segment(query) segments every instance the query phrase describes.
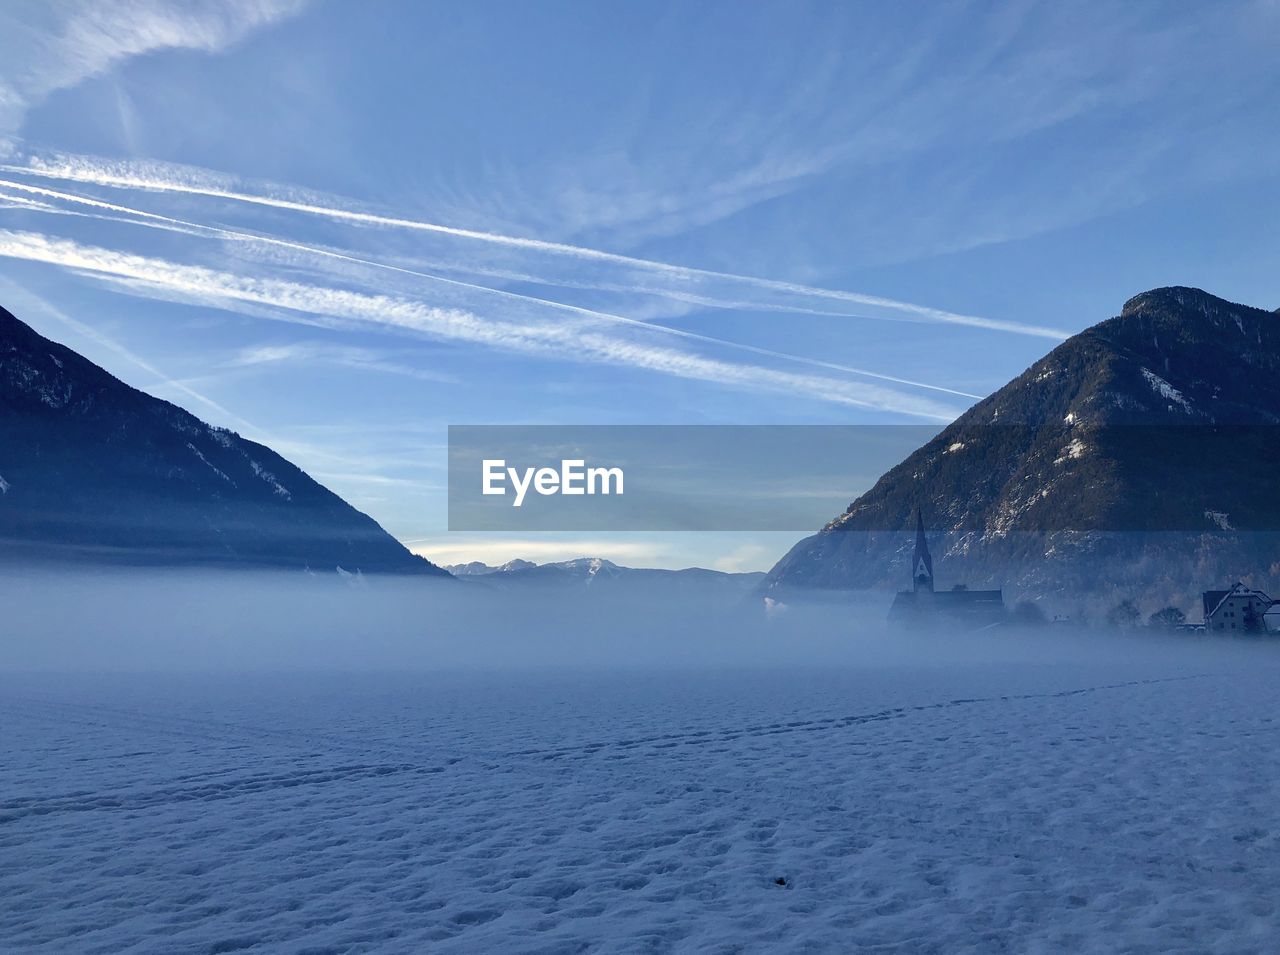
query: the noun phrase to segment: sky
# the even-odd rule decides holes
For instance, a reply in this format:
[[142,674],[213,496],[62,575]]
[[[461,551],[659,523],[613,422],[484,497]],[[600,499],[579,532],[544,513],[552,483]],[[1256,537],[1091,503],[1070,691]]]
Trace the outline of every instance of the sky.
[[1189,285],[1266,309],[1280,305],[1280,67],[1280,3],[772,3],[404,2],[11,0],[0,6],[0,305],[139,388],[276,449],[437,563],[602,556],[632,565],[766,570],[796,538],[782,533],[450,533],[446,525],[447,426],[467,424],[945,424],[1073,333],[1116,314],[1129,296],[1158,285]]

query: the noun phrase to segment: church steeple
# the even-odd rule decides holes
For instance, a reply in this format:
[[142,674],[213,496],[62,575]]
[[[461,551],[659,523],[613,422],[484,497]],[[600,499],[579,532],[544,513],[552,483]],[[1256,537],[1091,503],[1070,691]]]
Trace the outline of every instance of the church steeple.
[[933,593],[934,587],[934,582],[932,562],[925,535],[922,514],[918,508],[917,513],[917,532],[913,560],[913,591],[926,590]]

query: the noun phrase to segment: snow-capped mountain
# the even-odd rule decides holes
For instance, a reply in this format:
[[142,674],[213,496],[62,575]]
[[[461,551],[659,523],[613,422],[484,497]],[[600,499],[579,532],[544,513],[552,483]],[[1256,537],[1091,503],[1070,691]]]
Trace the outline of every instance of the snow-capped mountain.
[[474,561],[460,564],[446,565],[444,568],[455,576],[481,576],[530,568],[537,566],[534,562],[518,559],[514,559],[501,565],[495,566],[488,565],[480,561]]
[[763,573],[730,573],[700,568],[689,568],[677,570],[625,567],[603,558],[584,558],[541,564],[517,559],[495,567],[478,562],[450,565],[445,568],[455,575],[467,579],[476,579],[487,585],[502,587],[537,587],[610,588],[635,584],[654,585],[665,587],[708,587],[745,593],[765,578]]
[[75,352],[42,336],[0,307],[0,558],[167,564],[207,564],[379,572],[445,575],[441,569],[408,551],[377,524],[270,449],[224,429],[211,426],[178,407],[130,387]]
[[1196,289],[1177,287],[1152,290],[1127,301],[1121,314],[1068,339],[995,394],[981,401],[881,479],[817,534],[798,543],[771,571],[764,589],[904,586],[917,507],[936,541],[939,583],[1008,587],[1015,596],[1076,598],[1129,596],[1145,604],[1186,603],[1201,589],[1243,579],[1264,588],[1280,583],[1280,476],[1275,464],[1280,434],[1280,315],[1231,303]]

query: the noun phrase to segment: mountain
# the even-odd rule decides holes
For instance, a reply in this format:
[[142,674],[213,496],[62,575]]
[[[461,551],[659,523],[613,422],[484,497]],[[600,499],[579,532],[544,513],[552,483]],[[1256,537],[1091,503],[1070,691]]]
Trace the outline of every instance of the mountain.
[[526,560],[514,560],[495,568],[479,562],[449,566],[445,568],[457,576],[504,589],[531,587],[546,589],[565,588],[574,589],[615,590],[622,587],[653,587],[665,590],[718,590],[727,595],[744,595],[765,579],[763,573],[730,573],[700,568],[689,568],[677,570],[623,567],[603,558],[580,558],[538,565]]
[[479,561],[474,561],[463,564],[446,565],[445,569],[455,576],[461,577],[468,576],[481,576],[530,568],[537,566],[534,562],[519,559],[515,559],[498,566],[491,566]]
[[1280,315],[1228,302],[1197,289],[1176,287],[1152,290],[1128,300],[1120,314],[1070,338],[994,394],[984,399],[885,475],[820,532],[799,542],[769,573],[764,592],[907,586],[916,509],[922,512],[930,532],[941,585],[1004,586],[1011,595],[1094,612],[1110,601],[1135,598],[1145,610],[1173,602],[1190,609],[1199,590],[1243,580],[1263,589],[1280,585],[1280,427]]
[[153,564],[204,564],[412,574],[445,575],[443,570],[408,551],[377,524],[270,449],[224,429],[210,426],[178,407],[130,387],[75,352],[42,336],[0,307],[0,558]]

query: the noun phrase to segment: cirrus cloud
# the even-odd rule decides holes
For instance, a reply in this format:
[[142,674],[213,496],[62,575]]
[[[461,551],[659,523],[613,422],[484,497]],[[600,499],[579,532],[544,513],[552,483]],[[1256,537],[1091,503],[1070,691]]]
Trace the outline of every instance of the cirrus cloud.
[[83,0],[53,4],[19,0],[0,6],[0,134],[18,129],[28,109],[58,90],[72,87],[84,80],[103,73],[132,57],[163,50],[189,49],[211,53],[226,48],[258,29],[300,12],[307,0],[193,0],[181,3],[170,0]]

